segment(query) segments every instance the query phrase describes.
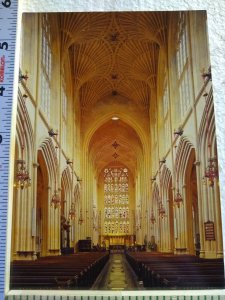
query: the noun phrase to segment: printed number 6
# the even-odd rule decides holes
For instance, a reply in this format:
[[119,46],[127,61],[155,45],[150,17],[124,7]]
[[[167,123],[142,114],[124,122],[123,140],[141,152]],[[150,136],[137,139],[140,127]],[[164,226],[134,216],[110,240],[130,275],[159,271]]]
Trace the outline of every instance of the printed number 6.
[[2,2],[2,5],[7,8],[11,6],[11,0],[4,0],[6,1]]
[[1,144],[3,139],[1,134],[0,136],[0,144]]

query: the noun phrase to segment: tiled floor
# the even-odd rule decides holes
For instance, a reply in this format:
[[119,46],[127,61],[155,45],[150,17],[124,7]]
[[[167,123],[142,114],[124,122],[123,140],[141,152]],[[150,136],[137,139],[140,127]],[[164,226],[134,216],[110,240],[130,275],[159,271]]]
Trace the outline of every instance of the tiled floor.
[[124,254],[111,254],[110,259],[108,263],[102,271],[100,275],[97,279],[93,287],[93,289],[105,290],[105,289],[110,290],[134,290],[138,288],[138,285],[135,274],[127,262],[125,257]]

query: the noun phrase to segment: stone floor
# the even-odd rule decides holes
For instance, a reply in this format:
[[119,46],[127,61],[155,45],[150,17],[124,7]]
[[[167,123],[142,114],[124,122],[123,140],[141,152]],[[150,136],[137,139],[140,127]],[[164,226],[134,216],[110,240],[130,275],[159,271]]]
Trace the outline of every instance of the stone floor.
[[111,254],[110,257],[109,261],[103,269],[101,273],[96,280],[94,285],[93,285],[92,289],[99,290],[134,290],[139,289],[139,286],[136,277],[135,273],[133,271],[126,260],[124,254]]

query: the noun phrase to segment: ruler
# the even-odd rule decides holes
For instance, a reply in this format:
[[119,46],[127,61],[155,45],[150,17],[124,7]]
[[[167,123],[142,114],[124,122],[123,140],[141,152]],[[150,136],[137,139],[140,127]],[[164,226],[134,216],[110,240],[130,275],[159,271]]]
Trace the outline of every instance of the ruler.
[[0,5],[0,300],[4,299],[5,275],[6,249],[7,219],[9,175],[9,166],[11,123],[13,96],[14,69],[15,63],[16,30],[17,24],[17,7],[18,5],[17,0],[1,0]]

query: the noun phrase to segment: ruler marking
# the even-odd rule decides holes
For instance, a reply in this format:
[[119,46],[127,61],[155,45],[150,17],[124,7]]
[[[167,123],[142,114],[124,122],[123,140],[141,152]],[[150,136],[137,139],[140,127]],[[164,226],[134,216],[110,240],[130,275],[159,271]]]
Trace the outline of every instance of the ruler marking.
[[7,3],[12,4],[8,7],[3,7],[0,0],[0,30],[1,34],[0,43],[8,42],[8,49],[0,49],[0,57],[4,57],[4,63],[3,78],[0,84],[0,88],[2,87],[5,89],[1,89],[0,104],[0,110],[2,114],[0,113],[1,140],[0,149],[1,153],[0,160],[0,183],[1,187],[0,200],[0,231],[1,235],[0,252],[0,299],[4,299],[5,273],[5,263],[7,232],[7,221],[8,199],[8,182],[9,166],[10,158],[9,160],[10,142],[11,120],[11,115],[13,98],[13,85],[15,53],[16,30],[17,20],[17,12],[18,0],[15,0]]

